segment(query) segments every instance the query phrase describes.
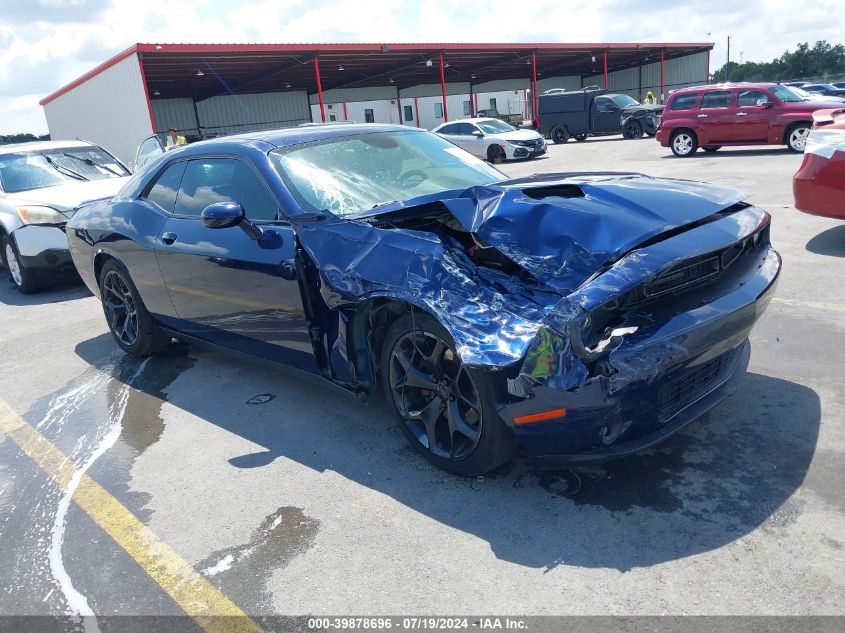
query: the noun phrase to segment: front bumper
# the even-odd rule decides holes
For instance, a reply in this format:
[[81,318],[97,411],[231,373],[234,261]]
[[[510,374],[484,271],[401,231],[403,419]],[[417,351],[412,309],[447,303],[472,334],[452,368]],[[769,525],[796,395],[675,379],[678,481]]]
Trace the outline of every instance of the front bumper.
[[507,143],[506,154],[508,159],[526,159],[547,154],[547,146],[544,139],[542,144],[535,147],[515,146]]
[[22,265],[29,270],[49,272],[57,274],[71,273],[75,271],[68,245],[68,241],[63,227],[42,225],[25,225],[12,232]]
[[[545,341],[536,340],[514,385],[525,388],[529,374],[542,379],[531,386],[529,397],[503,405],[499,411],[504,422],[512,427],[516,440],[533,455],[556,465],[603,461],[634,453],[665,439],[711,409],[735,390],[748,365],[750,346],[748,339],[751,329],[772,298],[781,268],[781,258],[766,241],[749,251],[748,268],[727,287],[712,290],[710,296],[694,293],[685,300],[687,307],[682,310],[659,305],[628,316],[627,325],[639,324],[637,331],[624,336],[620,344],[605,357],[609,371],[589,371],[575,356],[566,337],[553,334],[564,330],[558,325],[546,331]],[[768,230],[768,219],[757,212],[746,212],[710,224],[650,247],[579,290],[579,294],[587,298],[593,293],[609,293],[591,305],[600,306],[628,280],[632,280],[644,260],[671,257],[671,252],[697,244],[704,252],[715,244],[729,244],[735,236],[743,239]],[[528,417],[562,409],[566,411],[554,419],[519,424]],[[529,365],[538,358],[545,368],[539,373]]]

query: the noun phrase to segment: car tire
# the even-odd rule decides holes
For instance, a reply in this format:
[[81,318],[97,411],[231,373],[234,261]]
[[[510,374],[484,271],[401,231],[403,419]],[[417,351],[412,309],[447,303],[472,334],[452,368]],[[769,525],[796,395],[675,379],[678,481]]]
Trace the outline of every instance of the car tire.
[[512,457],[516,447],[512,432],[501,419],[496,408],[494,378],[489,372],[465,367],[456,353],[453,340],[444,327],[428,314],[418,312],[407,314],[394,322],[387,331],[381,349],[381,375],[386,397],[398,416],[400,429],[414,448],[435,466],[456,475],[473,476],[488,472],[505,463]]
[[705,147],[701,148],[706,152],[711,153],[713,153],[721,149],[721,146],[712,146],[708,147]]
[[499,164],[503,162],[506,158],[506,153],[504,149],[500,146],[496,144],[488,146],[487,153],[487,158],[490,163]]
[[638,121],[628,121],[622,130],[622,134],[625,139],[633,140],[641,138],[643,135],[643,131],[642,127]]
[[688,157],[693,155],[698,148],[698,141],[695,133],[689,130],[683,129],[673,132],[670,138],[670,146],[674,155],[678,157]]
[[567,127],[557,127],[552,130],[551,134],[551,138],[555,144],[564,144],[569,140],[570,136],[569,132]]
[[2,240],[2,258],[8,272],[11,284],[22,294],[30,294],[38,290],[40,286],[39,281],[34,272],[28,269],[22,264],[17,246],[13,238],[8,235],[3,235]]
[[145,357],[162,351],[171,343],[171,338],[162,332],[146,308],[125,266],[117,260],[110,259],[102,267],[99,278],[101,301],[109,330],[118,346],[126,353],[136,357]]
[[573,139],[577,142],[582,142],[586,140],[588,138],[589,134],[585,133],[581,133],[574,135]]
[[793,125],[788,128],[785,136],[786,144],[790,151],[797,153],[803,153],[805,149],[807,136],[810,132],[811,128],[811,123],[801,122]]

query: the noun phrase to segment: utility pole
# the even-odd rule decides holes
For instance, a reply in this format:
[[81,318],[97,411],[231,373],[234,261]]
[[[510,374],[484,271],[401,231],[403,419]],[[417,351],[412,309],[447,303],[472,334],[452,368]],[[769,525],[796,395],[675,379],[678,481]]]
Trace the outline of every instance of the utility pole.
[[727,60],[725,68],[725,82],[729,81],[729,75],[730,53],[730,45],[731,37],[729,34],[727,37]]

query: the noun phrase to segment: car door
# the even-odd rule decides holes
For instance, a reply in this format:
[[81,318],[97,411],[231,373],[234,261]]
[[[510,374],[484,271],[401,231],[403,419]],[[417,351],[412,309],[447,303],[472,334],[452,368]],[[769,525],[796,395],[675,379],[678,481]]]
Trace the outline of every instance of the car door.
[[469,149],[466,146],[467,138],[460,135],[460,124],[448,124],[436,132],[453,143],[465,149]]
[[[736,97],[736,109],[732,136],[738,142],[753,142],[766,143],[768,140],[772,107],[774,103],[767,93],[758,89],[738,89]],[[757,105],[761,101],[764,101],[770,105]]]
[[134,171],[142,169],[145,165],[158,156],[164,153],[165,150],[157,136],[154,135],[147,138],[139,144],[136,153],[134,164]]
[[734,121],[738,110],[733,103],[733,94],[731,90],[710,90],[703,94],[699,107],[698,119],[706,130],[706,137],[698,139],[701,145],[709,144],[714,145],[721,143],[729,143],[733,141]]
[[[230,156],[197,158],[187,161],[172,213],[163,226],[156,248],[160,269],[183,331],[204,340],[314,372],[318,371],[309,335],[297,275],[295,233],[280,213],[278,203],[261,176],[245,159]],[[246,218],[266,232],[274,231],[279,239],[251,239],[241,227],[207,228],[199,216],[208,205],[219,202],[236,202],[243,207]]]
[[619,132],[621,128],[620,119],[620,115],[621,111],[615,103],[609,97],[598,97],[594,100],[593,113],[593,119],[591,127],[592,132],[598,134],[615,132]]
[[476,125],[468,123],[463,123],[459,125],[459,135],[461,138],[461,147],[473,154],[479,157],[486,158],[487,147],[488,143],[485,141],[484,134]]

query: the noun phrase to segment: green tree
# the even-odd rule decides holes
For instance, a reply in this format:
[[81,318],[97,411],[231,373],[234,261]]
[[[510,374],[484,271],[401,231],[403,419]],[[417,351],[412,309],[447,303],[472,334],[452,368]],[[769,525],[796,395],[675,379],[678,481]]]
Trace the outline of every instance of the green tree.
[[845,44],[834,44],[822,40],[815,43],[812,47],[807,43],[799,43],[794,51],[785,51],[780,57],[768,62],[747,62],[740,64],[733,62],[724,65],[713,73],[712,77],[715,82],[725,81],[727,68],[730,81],[785,81],[794,79],[813,78],[823,79],[830,76],[845,74]]
[[0,135],[0,145],[38,141],[50,140],[49,134],[38,136],[28,133],[16,133],[18,134],[4,135]]

